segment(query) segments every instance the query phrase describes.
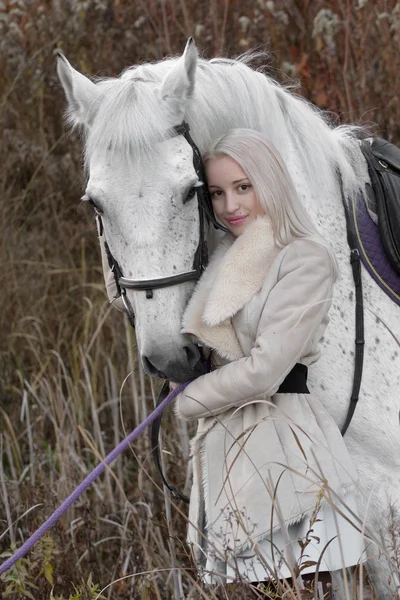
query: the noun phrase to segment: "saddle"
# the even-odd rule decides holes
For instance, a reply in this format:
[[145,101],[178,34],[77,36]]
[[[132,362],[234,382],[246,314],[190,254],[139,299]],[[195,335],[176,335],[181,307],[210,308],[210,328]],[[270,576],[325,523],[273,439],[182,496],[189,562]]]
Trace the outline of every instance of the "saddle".
[[400,275],[400,148],[381,138],[369,138],[361,142],[361,148],[367,163],[371,184],[369,191],[369,210],[371,218],[376,213],[381,240],[387,259],[396,272]]
[[350,424],[358,402],[362,378],[364,355],[364,309],[362,283],[361,263],[379,286],[400,307],[400,149],[385,140],[378,138],[370,138],[360,142],[361,149],[366,160],[371,183],[367,188],[367,198],[361,193],[348,204],[342,190],[342,197],[347,223],[347,237],[350,250],[350,259],[355,289],[355,361],[352,390],[348,412],[340,433],[344,436]]

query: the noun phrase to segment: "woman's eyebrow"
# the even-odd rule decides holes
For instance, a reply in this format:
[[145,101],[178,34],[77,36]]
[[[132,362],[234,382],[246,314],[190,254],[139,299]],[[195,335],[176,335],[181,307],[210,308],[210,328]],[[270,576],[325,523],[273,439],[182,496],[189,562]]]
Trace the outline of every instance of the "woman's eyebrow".
[[242,178],[238,180],[233,181],[232,183],[235,184],[239,183],[243,181],[247,181],[250,180],[246,177],[244,178]]
[[[250,180],[246,177],[238,180],[234,180],[232,183],[232,184],[236,184],[244,181],[248,181]],[[221,187],[215,184],[210,183],[209,182],[208,187]]]

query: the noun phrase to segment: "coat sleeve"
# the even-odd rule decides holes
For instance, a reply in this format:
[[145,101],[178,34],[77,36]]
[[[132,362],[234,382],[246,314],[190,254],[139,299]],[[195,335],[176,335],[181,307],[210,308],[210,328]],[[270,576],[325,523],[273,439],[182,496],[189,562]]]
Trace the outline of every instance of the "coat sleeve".
[[103,272],[106,289],[109,300],[115,308],[124,313],[124,306],[121,298],[116,298],[117,294],[117,290],[115,281],[113,273],[110,268],[108,262],[103,241],[99,236],[99,240],[101,252],[101,256]]
[[185,419],[201,418],[215,415],[254,399],[273,395],[292,368],[306,353],[307,347],[330,308],[335,274],[332,259],[326,249],[312,242],[299,242],[293,243],[282,260],[277,282],[267,297],[258,326],[256,340],[250,356],[239,359],[195,380],[187,387],[179,398],[178,413]]

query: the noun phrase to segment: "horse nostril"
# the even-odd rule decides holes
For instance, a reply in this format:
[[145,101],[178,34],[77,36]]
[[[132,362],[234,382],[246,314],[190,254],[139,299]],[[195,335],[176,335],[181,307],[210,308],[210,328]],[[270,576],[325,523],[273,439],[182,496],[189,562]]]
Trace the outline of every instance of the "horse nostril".
[[145,355],[141,357],[144,371],[149,375],[152,376],[160,376],[160,374],[158,370]]
[[191,346],[184,346],[184,348],[189,366],[192,368],[199,362],[200,358],[200,352],[198,348],[194,345],[189,345]]
[[170,352],[165,355],[157,351],[153,352],[148,350],[145,354],[141,355],[141,359],[143,368],[148,375],[152,377],[159,377],[177,382],[184,382],[193,377],[200,375],[203,371],[200,351],[196,345],[187,342],[185,346],[180,346],[175,353]]

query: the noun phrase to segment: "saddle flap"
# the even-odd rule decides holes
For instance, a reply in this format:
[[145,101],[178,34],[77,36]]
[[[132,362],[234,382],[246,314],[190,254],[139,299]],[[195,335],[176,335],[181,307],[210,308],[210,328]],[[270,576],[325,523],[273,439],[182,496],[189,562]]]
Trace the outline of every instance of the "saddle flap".
[[396,271],[400,274],[400,149],[389,142],[379,138],[371,138],[361,143],[361,147],[367,162],[373,192],[376,202],[379,228],[383,246],[389,260]]

